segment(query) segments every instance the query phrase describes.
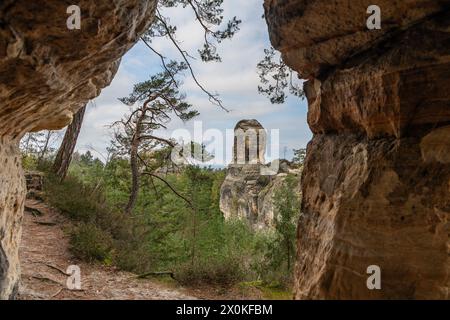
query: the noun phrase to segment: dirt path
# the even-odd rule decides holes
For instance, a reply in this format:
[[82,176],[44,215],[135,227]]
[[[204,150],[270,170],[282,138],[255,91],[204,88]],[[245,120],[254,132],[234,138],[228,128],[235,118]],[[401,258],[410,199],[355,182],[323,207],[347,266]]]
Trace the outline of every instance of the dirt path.
[[[134,274],[99,265],[87,264],[76,259],[69,253],[68,240],[63,230],[69,223],[59,214],[42,203],[35,200],[27,200],[26,207],[39,210],[43,214],[38,216],[36,211],[28,209],[25,211],[23,223],[22,241],[20,249],[20,254],[22,273],[22,280],[19,299],[48,299],[52,300],[73,299],[97,299],[101,300],[108,299],[131,299],[135,300],[142,299],[150,300],[155,299],[196,299],[183,288],[170,287],[152,280],[142,279],[137,279]],[[68,290],[66,283],[68,276],[64,274],[69,265],[76,265],[80,267],[81,275],[81,291]]]

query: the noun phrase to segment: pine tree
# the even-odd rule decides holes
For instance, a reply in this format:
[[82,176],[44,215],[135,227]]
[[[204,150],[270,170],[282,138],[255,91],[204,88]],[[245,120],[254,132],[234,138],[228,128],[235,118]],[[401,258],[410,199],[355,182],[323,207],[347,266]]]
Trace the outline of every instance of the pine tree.
[[174,147],[174,142],[156,135],[155,131],[162,128],[166,128],[167,123],[171,121],[172,117],[177,117],[183,121],[187,121],[198,115],[197,111],[193,110],[191,105],[185,101],[185,95],[179,92],[179,87],[180,83],[176,78],[188,67],[183,63],[172,62],[167,65],[167,69],[150,77],[150,80],[139,83],[135,85],[133,91],[129,96],[119,99],[124,103],[133,108],[131,114],[113,124],[116,129],[113,142],[113,149],[117,155],[129,155],[132,177],[132,183],[129,200],[125,208],[126,213],[130,214],[135,205],[139,189],[139,182],[141,174],[147,174],[157,178],[155,174],[144,169],[150,166],[145,162],[145,154],[150,152],[159,146]]
[[296,176],[288,175],[280,188],[276,192],[274,196],[274,204],[275,210],[274,214],[276,237],[276,242],[272,255],[280,257],[274,260],[281,265],[285,260],[287,273],[290,273],[295,255],[296,228],[297,224],[296,224],[300,211],[300,196],[294,191],[298,183]]

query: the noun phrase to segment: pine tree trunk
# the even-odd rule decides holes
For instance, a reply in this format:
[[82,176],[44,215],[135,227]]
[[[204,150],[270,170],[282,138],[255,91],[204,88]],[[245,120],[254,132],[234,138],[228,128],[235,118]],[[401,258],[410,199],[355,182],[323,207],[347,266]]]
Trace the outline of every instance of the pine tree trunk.
[[130,151],[130,163],[132,178],[131,192],[130,195],[129,200],[125,208],[125,213],[129,215],[131,214],[136,202],[139,190],[139,175],[138,152],[141,132],[142,122],[145,118],[146,114],[146,109],[144,109],[138,119],[136,123],[136,127],[134,135],[131,142]]
[[125,211],[127,214],[131,214],[136,202],[139,189],[139,172],[137,154],[138,150],[137,141],[133,141],[130,152],[130,162],[132,177],[131,193],[130,194],[129,200],[126,206]]
[[68,127],[65,134],[61,145],[59,149],[53,165],[53,172],[61,179],[59,180],[64,180],[67,174],[68,170],[81,128],[86,108],[84,105],[74,116],[72,123]]
[[37,162],[39,166],[40,165],[41,165],[46,153],[47,153],[48,148],[49,144],[49,141],[52,134],[52,131],[48,130],[47,133],[45,143],[43,148],[42,149]]

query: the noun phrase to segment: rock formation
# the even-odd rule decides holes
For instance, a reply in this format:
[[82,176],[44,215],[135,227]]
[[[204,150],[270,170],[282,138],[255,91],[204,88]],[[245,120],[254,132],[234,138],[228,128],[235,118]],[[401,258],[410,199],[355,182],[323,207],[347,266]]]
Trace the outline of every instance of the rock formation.
[[[382,30],[366,29],[367,9],[374,1],[355,0],[265,0],[265,11],[272,43],[282,54],[285,61],[307,81],[304,87],[309,105],[308,122],[314,136],[308,147],[302,182],[303,203],[298,232],[298,259],[296,269],[295,297],[299,299],[360,299],[364,298],[403,299],[449,299],[450,279],[449,240],[450,194],[450,1],[410,0],[379,0],[375,2],[381,8]],[[369,290],[367,286],[367,267],[375,264],[381,268],[381,290]]]
[[81,9],[81,30],[69,30],[66,24],[68,3],[57,0],[3,0],[0,5],[0,187],[0,299],[14,298],[17,291],[20,272],[18,257],[18,252],[25,195],[25,182],[18,145],[19,140],[26,132],[47,129],[59,129],[70,123],[74,113],[89,100],[97,96],[102,88],[110,83],[118,67],[121,56],[138,40],[140,35],[152,22],[156,0],[120,0],[116,1],[102,0],[81,0],[76,3]]
[[264,157],[266,146],[266,134],[262,125],[257,120],[253,119],[251,120],[242,120],[237,123],[234,129],[233,159],[233,164],[243,165],[244,164],[264,164],[265,160]]
[[25,173],[25,177],[27,193],[26,198],[29,199],[37,199],[42,200],[43,198],[44,182],[44,173],[36,171],[26,171]]
[[235,135],[233,149],[233,162],[229,165],[225,179],[221,187],[220,198],[220,208],[226,219],[237,218],[247,221],[255,229],[264,229],[273,226],[274,211],[273,202],[273,196],[275,191],[283,182],[288,173],[299,175],[300,171],[291,168],[288,161],[274,160],[280,163],[272,167],[279,167],[279,171],[271,175],[265,174],[270,170],[264,170],[271,166],[265,164],[264,155],[266,147],[266,137],[264,128],[258,121],[254,120],[241,120],[236,126],[234,131]]

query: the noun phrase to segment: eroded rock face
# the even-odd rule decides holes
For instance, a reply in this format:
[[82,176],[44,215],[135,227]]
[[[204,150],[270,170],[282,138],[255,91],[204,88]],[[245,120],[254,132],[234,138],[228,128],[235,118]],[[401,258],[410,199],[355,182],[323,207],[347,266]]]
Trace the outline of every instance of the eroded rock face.
[[[295,297],[299,299],[321,298],[336,299],[389,298],[427,299],[449,299],[450,279],[449,275],[450,165],[449,157],[450,135],[450,10],[448,1],[377,1],[382,13],[382,29],[375,31],[366,30],[367,8],[372,1],[316,1],[293,0],[288,1],[266,0],[265,6],[272,43],[281,51],[287,63],[307,79],[305,90],[309,104],[308,123],[315,136],[309,144],[302,180],[303,202],[298,231],[298,259],[296,269]],[[381,290],[368,290],[366,268],[374,264],[381,268]]]
[[[284,61],[301,74],[304,79],[320,75],[325,70],[342,64],[351,56],[363,51],[372,49],[374,45],[384,40],[387,36],[391,36],[427,19],[434,14],[441,12],[448,4],[448,0],[379,0],[375,2],[371,0],[339,0],[332,3],[328,0],[265,0],[264,6],[272,44],[282,52]],[[366,21],[368,17],[367,8],[375,4],[380,7],[382,14],[382,30],[367,30]]]
[[83,0],[76,3],[81,9],[81,30],[69,30],[65,22],[69,16],[66,12],[68,5],[64,2],[53,0],[47,1],[7,0],[0,3],[0,99],[1,103],[0,116],[0,136],[6,135],[16,137],[31,130],[62,128],[70,123],[72,114],[89,100],[97,96],[102,88],[109,84],[116,71],[121,57],[137,40],[141,32],[151,23],[155,2],[151,0],[145,1],[136,0],[102,1]]
[[[255,230],[273,227],[274,217],[274,204],[273,197],[275,192],[282,184],[288,174],[300,175],[300,170],[290,167],[289,161],[283,160],[274,160],[278,162],[273,165],[264,163],[264,155],[266,147],[266,135],[262,126],[256,119],[239,121],[235,127],[235,137],[233,149],[233,162],[229,165],[225,179],[221,187],[220,198],[220,208],[226,219],[239,219],[248,222]],[[272,168],[279,168],[274,173]]]
[[18,277],[20,273],[18,250],[18,246],[21,236],[21,224],[26,192],[25,180],[21,166],[21,156],[18,146],[0,138],[0,223],[0,299],[11,299],[15,297],[19,287]]
[[156,0],[120,0],[116,1],[102,0],[83,0],[76,2],[81,10],[81,30],[69,30],[65,22],[69,16],[66,12],[68,3],[57,0],[7,0],[0,2],[0,186],[0,299],[11,298],[14,294],[18,285],[19,269],[17,254],[25,194],[25,186],[18,148],[18,142],[25,132],[47,129],[59,129],[69,124],[74,113],[89,100],[97,96],[102,88],[109,84],[117,70],[121,57],[139,38],[140,34],[148,28],[152,21]]
[[233,163],[238,164],[261,164],[265,163],[264,154],[265,156],[266,140],[266,133],[262,125],[255,119],[249,120],[242,120],[237,123],[234,129]]
[[[290,174],[300,177],[301,171],[298,169],[287,168],[286,162],[280,169],[278,173],[271,175],[265,175],[261,174],[261,167],[264,165],[254,165],[250,164],[244,165],[237,165],[233,164],[229,165],[225,179],[221,187],[220,198],[220,208],[226,219],[239,219],[247,222],[256,230],[271,228],[274,226],[274,217],[275,211],[273,198],[276,190],[280,188],[285,180],[287,175]],[[292,190],[300,195],[300,183],[297,190]]]

